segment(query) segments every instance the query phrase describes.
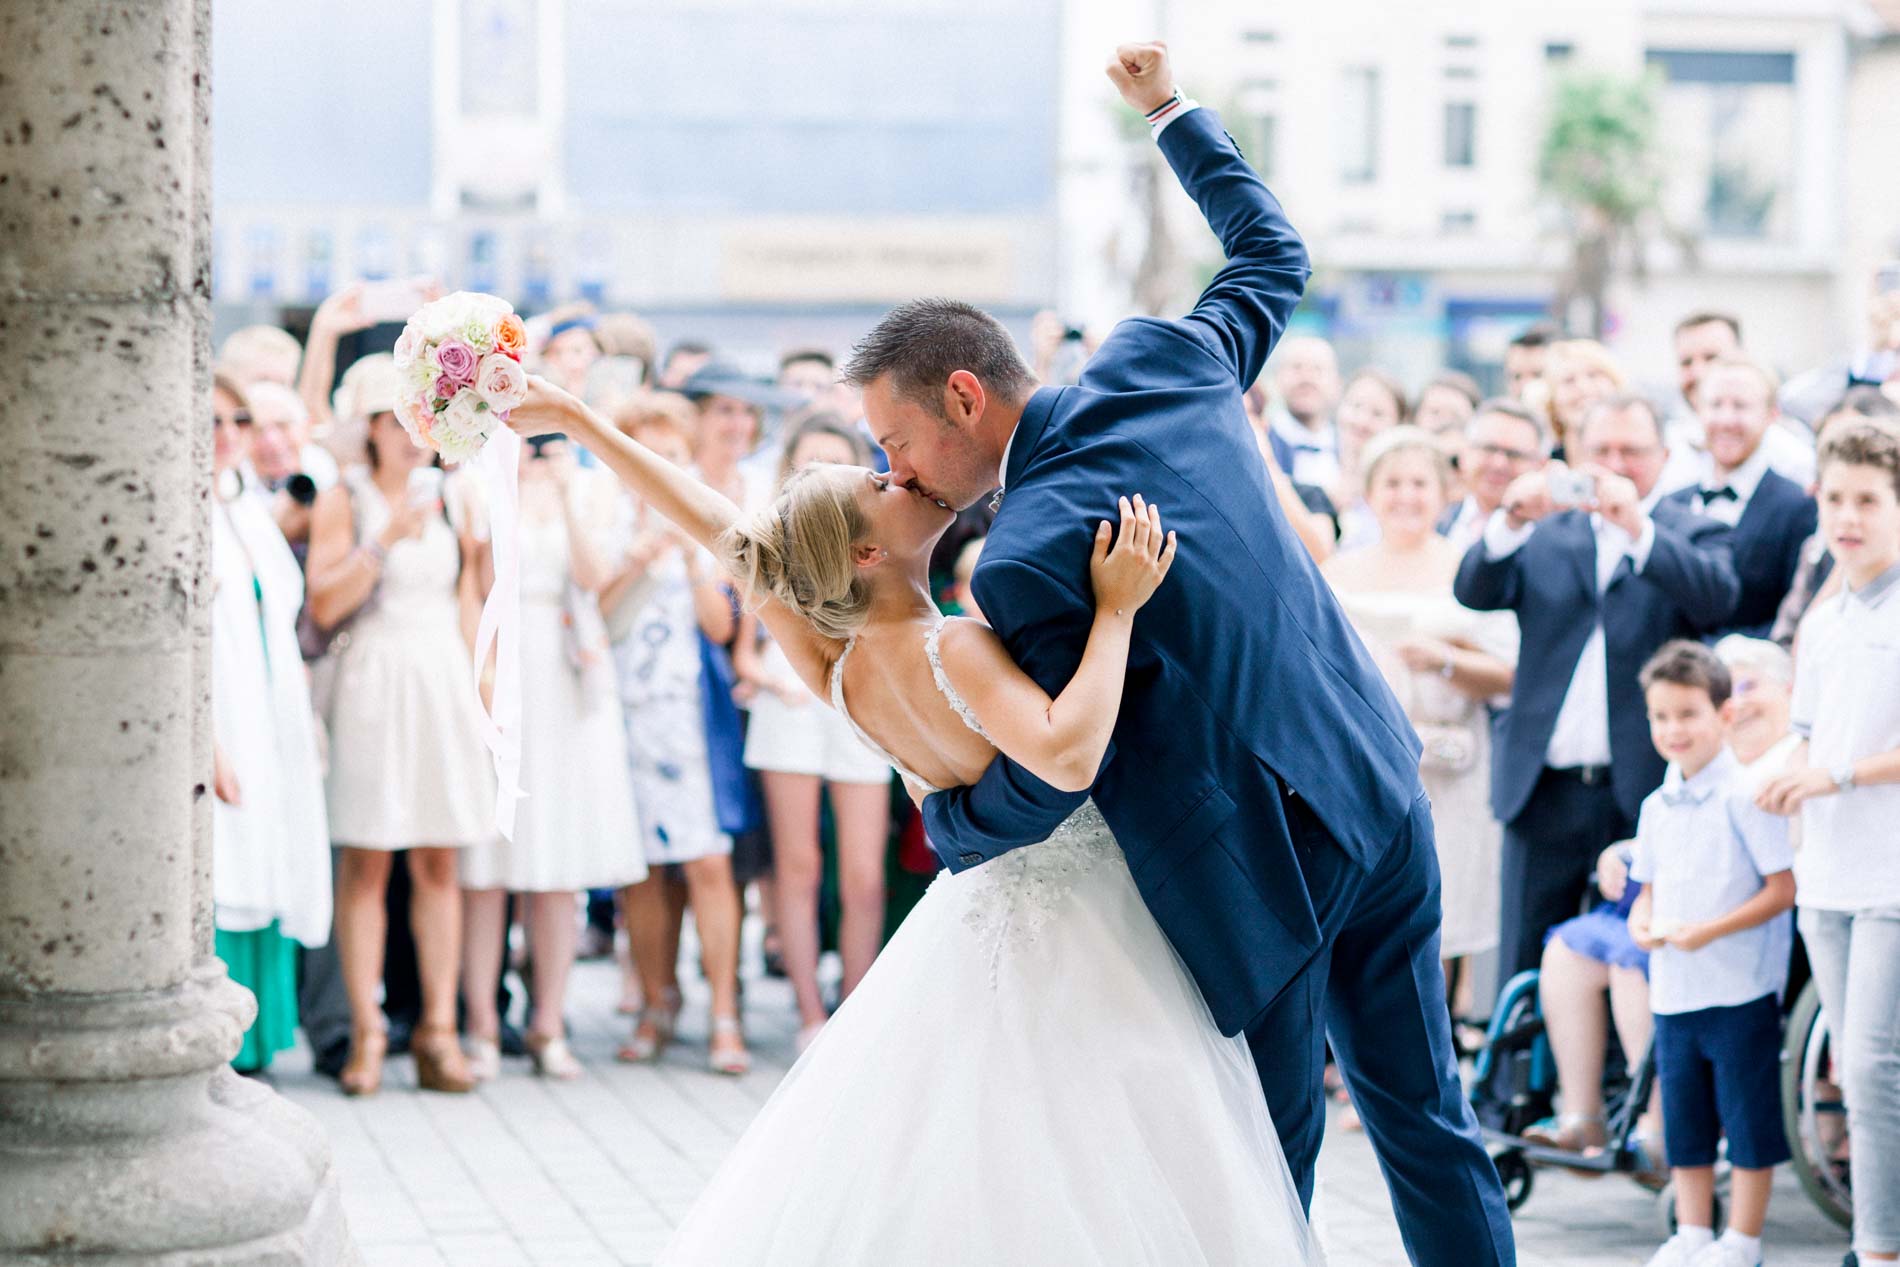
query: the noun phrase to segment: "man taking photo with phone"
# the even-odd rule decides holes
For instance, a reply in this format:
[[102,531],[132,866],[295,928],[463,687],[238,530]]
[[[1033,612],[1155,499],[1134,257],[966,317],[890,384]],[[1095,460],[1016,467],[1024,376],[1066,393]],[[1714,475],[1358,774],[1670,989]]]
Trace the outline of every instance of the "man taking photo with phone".
[[1732,615],[1740,591],[1721,525],[1654,496],[1665,458],[1660,418],[1643,397],[1619,394],[1593,406],[1576,429],[1575,467],[1559,462],[1516,479],[1460,567],[1453,593],[1473,610],[1513,610],[1522,629],[1522,649],[1492,785],[1493,811],[1505,827],[1502,864],[1501,972],[1505,978],[1538,965],[1547,928],[1577,913],[1595,858],[1612,843],[1632,836],[1639,804],[1661,781],[1665,766],[1651,743],[1637,671],[1663,642],[1718,628]]

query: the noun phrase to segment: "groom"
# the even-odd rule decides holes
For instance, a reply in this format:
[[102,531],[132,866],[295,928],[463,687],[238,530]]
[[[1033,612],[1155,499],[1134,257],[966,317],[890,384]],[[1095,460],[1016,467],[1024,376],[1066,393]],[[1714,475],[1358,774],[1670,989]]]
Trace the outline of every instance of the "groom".
[[[980,607],[1019,664],[1053,694],[1076,670],[1093,616],[1088,561],[1093,530],[1122,494],[1142,494],[1161,509],[1182,543],[1171,577],[1137,619],[1119,727],[1091,794],[1115,831],[1146,903],[1197,981],[1221,1030],[1246,1034],[1301,1197],[1309,1202],[1324,1119],[1322,1073],[1328,1037],[1380,1159],[1413,1263],[1473,1267],[1515,1262],[1506,1203],[1458,1081],[1439,959],[1439,882],[1429,804],[1418,780],[1419,743],[1279,509],[1241,404],[1310,276],[1306,251],[1279,206],[1214,117],[1175,91],[1164,45],[1122,45],[1107,69],[1126,102],[1150,120],[1162,151],[1224,245],[1229,260],[1186,318],[1124,320],[1071,388],[1039,388],[999,322],[964,303],[922,299],[894,309],[859,345],[844,375],[863,388],[867,417],[897,479],[954,507],[968,507],[1001,483],[999,510],[972,583]],[[931,796],[923,805],[930,835],[946,866],[957,872],[1045,838],[1084,798],[1056,791],[1000,756],[976,785]]]

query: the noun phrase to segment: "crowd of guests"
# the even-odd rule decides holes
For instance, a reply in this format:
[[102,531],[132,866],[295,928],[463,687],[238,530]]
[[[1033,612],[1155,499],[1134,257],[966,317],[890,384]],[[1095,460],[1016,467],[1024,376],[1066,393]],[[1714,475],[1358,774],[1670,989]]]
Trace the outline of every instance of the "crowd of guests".
[[[1564,1149],[1603,1147],[1602,1070],[1612,1036],[1632,1063],[1655,1047],[1661,1094],[1649,1118],[1656,1172],[1675,1168],[1681,1229],[1655,1264],[1754,1265],[1776,1149],[1773,1046],[1791,961],[1810,963],[1832,1031],[1856,1165],[1856,1247],[1866,1263],[1900,1254],[1900,856],[1888,835],[1900,798],[1900,294],[1878,296],[1866,348],[1783,384],[1728,313],[1691,313],[1674,330],[1678,386],[1666,403],[1640,393],[1607,347],[1536,325],[1510,343],[1498,396],[1450,369],[1411,389],[1373,365],[1346,375],[1326,340],[1289,336],[1244,401],[1277,499],[1414,723],[1436,821],[1448,990],[1461,1020],[1487,1012],[1470,965],[1494,957],[1500,979],[1538,969],[1562,1108],[1542,1137]],[[398,385],[387,354],[370,352],[338,372],[339,350],[374,325],[353,286],[318,307],[303,343],[271,326],[233,333],[217,359],[213,619],[218,953],[261,1003],[238,1066],[261,1070],[303,1024],[319,1063],[353,1095],[377,1091],[388,1051],[406,1046],[426,1089],[466,1092],[518,1053],[553,1079],[582,1072],[567,1042],[565,988],[576,956],[620,951],[628,1061],[650,1060],[677,1038],[685,912],[694,915],[687,967],[709,984],[706,1062],[716,1073],[746,1070],[739,932],[748,909],[765,923],[766,969],[790,978],[801,1050],[827,1021],[818,965],[829,930],[848,996],[884,942],[892,860],[931,868],[888,767],[801,685],[713,561],[560,436],[525,446],[520,479],[524,791],[512,840],[497,836],[477,692],[488,685],[466,652],[495,567],[481,487],[413,444],[391,412]],[[638,317],[563,309],[530,322],[533,363],[642,443],[749,508],[808,462],[882,464],[827,350],[786,351],[775,382],[746,374],[703,342],[660,344]],[[941,606],[975,612],[969,586],[990,509],[965,510],[932,561]],[[1032,360],[1045,383],[1075,380],[1089,339],[1045,315],[1034,324]],[[1707,1170],[1724,1133],[1737,1178],[1729,1232],[1713,1237]]]

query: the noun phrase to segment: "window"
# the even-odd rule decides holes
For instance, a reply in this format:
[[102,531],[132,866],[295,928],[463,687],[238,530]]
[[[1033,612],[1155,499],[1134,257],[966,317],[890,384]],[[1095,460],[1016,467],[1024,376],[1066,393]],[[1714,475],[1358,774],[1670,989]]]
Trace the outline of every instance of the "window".
[[1793,53],[1670,49],[1649,49],[1646,61],[1666,77],[1659,99],[1659,135],[1664,138],[1670,182],[1666,195],[1671,217],[1679,223],[1698,226],[1711,238],[1785,240],[1792,234],[1795,133],[1795,61]]
[[1446,102],[1444,116],[1444,165],[1449,168],[1471,169],[1476,165],[1476,104],[1468,101]]
[[1237,117],[1237,139],[1244,155],[1262,178],[1270,184],[1273,180],[1277,147],[1278,83],[1269,77],[1250,81],[1239,95]]
[[1445,210],[1441,215],[1441,232],[1448,236],[1468,235],[1475,232],[1477,227],[1477,212],[1467,209]]
[[1543,51],[1547,62],[1560,63],[1569,61],[1574,53],[1574,45],[1568,42],[1547,42]]
[[1375,182],[1378,176],[1379,126],[1379,70],[1368,67],[1349,67],[1344,71],[1340,123],[1341,180],[1351,184],[1363,184]]

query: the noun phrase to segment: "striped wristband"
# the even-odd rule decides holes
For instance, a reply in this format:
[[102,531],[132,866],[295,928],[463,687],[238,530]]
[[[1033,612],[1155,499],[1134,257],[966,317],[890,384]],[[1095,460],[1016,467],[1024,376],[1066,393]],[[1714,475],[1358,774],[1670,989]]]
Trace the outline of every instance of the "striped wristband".
[[1184,97],[1178,86],[1165,102],[1145,114],[1145,118],[1157,136],[1163,127],[1181,114],[1194,107],[1196,103]]

